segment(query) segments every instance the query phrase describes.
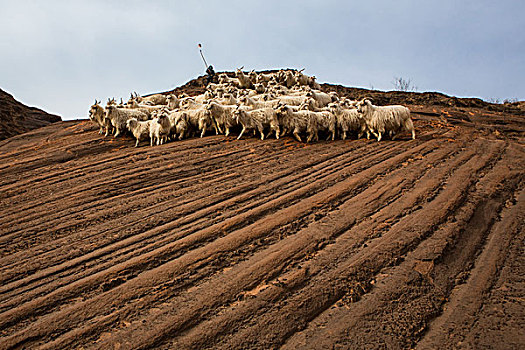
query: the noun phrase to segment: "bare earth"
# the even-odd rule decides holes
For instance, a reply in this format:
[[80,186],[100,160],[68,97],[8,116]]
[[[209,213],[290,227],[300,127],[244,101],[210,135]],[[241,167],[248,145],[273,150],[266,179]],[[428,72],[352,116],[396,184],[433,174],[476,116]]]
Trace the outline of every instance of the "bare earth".
[[407,135],[396,141],[352,140],[303,144],[288,138],[282,140],[210,136],[169,143],[163,146],[134,148],[131,137],[103,139],[88,120],[56,123],[0,142],[0,349],[31,348],[60,349],[169,349],[340,349],[523,349],[525,345],[525,178],[524,117],[480,108],[411,105],[418,138],[412,142]]

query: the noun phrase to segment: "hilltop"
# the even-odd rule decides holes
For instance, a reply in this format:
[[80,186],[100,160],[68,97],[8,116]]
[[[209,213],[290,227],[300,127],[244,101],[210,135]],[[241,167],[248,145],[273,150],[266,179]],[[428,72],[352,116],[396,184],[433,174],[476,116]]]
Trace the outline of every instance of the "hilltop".
[[[135,148],[131,137],[103,138],[89,120],[58,122],[0,142],[0,348],[135,349],[309,349],[342,348],[349,349],[524,348],[525,240],[525,121],[520,105],[493,105],[477,99],[461,99],[437,93],[378,92],[325,84],[321,87],[354,98],[369,95],[379,104],[402,103],[411,108],[418,138],[380,141],[360,139],[300,143],[288,136],[278,140],[216,135]],[[199,94],[199,77],[174,91]]]

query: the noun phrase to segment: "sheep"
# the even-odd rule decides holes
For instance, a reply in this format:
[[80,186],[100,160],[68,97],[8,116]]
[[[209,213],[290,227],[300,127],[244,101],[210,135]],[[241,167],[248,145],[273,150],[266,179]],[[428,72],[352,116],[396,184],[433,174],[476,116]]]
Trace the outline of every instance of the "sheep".
[[212,117],[210,112],[207,109],[205,113],[200,113],[199,115],[198,124],[198,128],[201,132],[200,135],[201,139],[205,134],[208,131],[214,130],[216,135],[220,134],[219,133],[219,130],[215,121]]
[[369,99],[365,99],[360,101],[357,106],[358,112],[362,114],[366,124],[371,133],[380,141],[384,133],[388,131],[393,141],[397,135],[396,135],[399,131],[406,130],[412,133],[412,139],[415,139],[415,130],[410,115],[410,110],[406,107],[400,105],[382,106],[374,106]]
[[[111,105],[106,107],[104,118],[106,123],[108,120],[115,129],[114,138],[121,134],[120,133],[126,129],[126,123],[128,119],[135,118],[143,121],[147,120],[149,116],[144,112],[137,109],[119,108],[113,105]],[[106,134],[107,137],[107,131]]]
[[195,102],[201,104],[202,104],[206,101],[211,99],[214,97],[212,92],[211,91],[207,91],[203,94],[201,94],[194,97]]
[[145,105],[149,104],[154,105],[166,105],[167,103],[167,99],[165,95],[161,94],[154,94],[144,97],[143,97],[139,95],[135,92],[135,96],[134,96],[133,100],[137,102]]
[[297,84],[297,80],[293,72],[291,71],[287,71],[285,74],[285,80],[283,85],[287,87],[288,88],[290,88]]
[[355,100],[351,100],[347,98],[343,98],[341,102],[341,106],[343,106],[350,109],[355,108],[357,108],[357,103],[360,101]]
[[342,134],[341,136],[342,140],[345,140],[349,131],[353,131],[357,133],[357,139],[361,138],[366,131],[368,133],[365,121],[363,117],[356,108],[349,109],[345,108],[342,108],[342,106],[336,103],[331,103],[328,107],[335,116],[337,124],[337,128]]
[[331,112],[327,111],[316,112],[312,111],[308,111],[308,118],[307,133],[308,135],[307,142],[319,140],[318,132],[321,131],[328,133],[327,141],[331,139],[332,141],[335,139],[336,127],[336,118]]
[[186,110],[198,109],[202,107],[202,104],[196,102],[194,98],[192,97],[187,97],[180,99],[180,108]]
[[100,134],[104,133],[104,129],[106,125],[104,123],[104,119],[105,109],[100,104],[100,102],[95,99],[95,103],[90,107],[89,113],[89,117],[95,124],[99,126],[99,134]]
[[148,117],[151,117],[152,113],[153,113],[158,110],[163,108],[165,106],[159,105],[153,106],[140,104],[135,100],[131,100],[133,101],[129,102],[127,108],[130,109],[140,110],[142,112],[148,115]]
[[270,73],[271,74],[258,73],[257,76],[256,83],[262,84],[263,86],[267,86],[270,81],[274,76],[274,75]]
[[[242,126],[242,130],[237,139],[240,139],[246,130],[252,130],[259,131],[261,139],[263,141],[265,137],[264,133],[264,129],[270,127],[271,122],[276,116],[276,111],[272,108],[264,108],[248,111],[238,108],[234,112],[234,117],[236,120],[236,122]],[[268,135],[268,137],[271,133],[271,129]]]
[[231,85],[235,87],[239,87],[241,85],[239,79],[235,78],[232,78],[228,77],[228,75],[224,73],[220,73],[218,77],[220,85],[221,84],[226,84]]
[[231,93],[227,93],[223,95],[223,98],[215,100],[217,102],[223,105],[236,105],[238,102],[236,98],[235,99]]
[[240,98],[240,102],[242,103],[246,106],[254,109],[263,108],[273,107],[277,106],[280,101],[276,99],[274,100],[262,101],[258,101],[253,98],[248,96],[245,96]]
[[187,116],[186,112],[182,112],[181,117],[176,119],[175,124],[172,125],[172,134],[176,136],[178,140],[182,140],[189,131],[190,130],[190,126],[188,120],[187,121],[188,116]]
[[261,83],[256,83],[255,85],[254,83],[254,88],[257,93],[261,94],[265,92],[266,90],[265,86]]
[[299,106],[299,110],[307,110],[319,112],[325,110],[324,108],[320,108],[319,109],[318,104],[312,97],[308,98]]
[[281,105],[277,107],[275,116],[272,120],[270,126],[271,130],[275,132],[277,140],[278,138],[279,140],[281,128],[283,131],[283,135],[290,131],[299,142],[302,142],[301,138],[299,134],[307,131],[308,124],[308,120],[310,116],[311,111],[299,111],[295,112],[289,107],[291,106]]
[[286,95],[284,96],[280,96],[276,98],[283,104],[295,106],[299,106],[305,102],[306,102],[307,98],[306,96],[290,96]]
[[251,89],[253,88],[253,84],[248,76],[244,74],[245,73],[241,70],[245,67],[244,66],[242,67],[237,69],[236,72],[236,76],[239,82],[239,87],[243,89]]
[[[193,109],[184,111],[182,115],[183,115],[186,121],[189,130],[188,135],[194,135],[192,134],[200,129],[199,122],[204,119],[209,118],[210,113],[205,106],[203,106],[197,109]],[[216,129],[219,130],[221,129]],[[202,135],[202,130],[201,133]]]
[[166,99],[168,108],[172,110],[179,108],[180,104],[180,100],[178,98],[175,94],[169,94]]
[[166,142],[171,130],[172,126],[169,118],[167,113],[163,112],[153,119],[149,129],[150,139],[150,144],[152,147],[154,142],[157,145],[161,145]]
[[238,107],[233,105],[222,105],[213,101],[208,104],[206,108],[211,114],[211,116],[214,120],[217,126],[218,130],[222,133],[222,128],[224,128],[225,136],[229,136],[229,129],[237,124],[233,117],[233,111]]
[[255,85],[257,82],[257,73],[253,70],[248,73],[249,80],[250,78],[251,83]]
[[330,102],[336,102],[332,100],[332,96],[326,93],[319,91],[311,90],[305,94],[307,97],[311,97],[316,100],[317,103],[319,108],[320,108],[327,106]]
[[140,141],[150,135],[150,127],[154,120],[140,121],[135,118],[131,118],[127,120],[126,125],[127,129],[132,133],[136,140],[135,147],[138,147]]
[[297,81],[300,85],[308,86],[315,89],[320,89],[320,85],[315,81],[317,77],[313,76],[309,76],[302,74],[302,70],[295,73],[295,77]]

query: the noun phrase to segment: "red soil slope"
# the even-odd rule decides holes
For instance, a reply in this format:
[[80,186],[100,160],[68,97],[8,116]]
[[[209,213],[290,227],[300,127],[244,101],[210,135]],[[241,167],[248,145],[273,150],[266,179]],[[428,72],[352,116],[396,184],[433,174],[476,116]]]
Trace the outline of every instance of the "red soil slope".
[[338,349],[474,348],[516,349],[525,347],[525,278],[524,244],[525,186],[524,116],[490,108],[441,104],[437,103],[411,104],[418,139],[409,141],[408,135],[396,141],[352,140],[303,144],[289,138],[264,140],[218,136],[190,139],[154,147],[134,148],[131,137],[103,139],[89,121],[61,122],[0,142],[0,348],[193,349]]

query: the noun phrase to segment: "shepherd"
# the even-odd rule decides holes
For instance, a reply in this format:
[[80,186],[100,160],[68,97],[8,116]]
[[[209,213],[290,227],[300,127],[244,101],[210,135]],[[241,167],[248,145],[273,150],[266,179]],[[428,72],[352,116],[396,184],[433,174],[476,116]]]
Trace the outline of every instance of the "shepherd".
[[205,65],[206,69],[206,75],[207,73],[206,82],[206,87],[209,83],[213,82],[215,76],[215,72],[212,65],[208,65],[206,61],[202,52],[202,45],[199,43],[198,45],[200,53]]

